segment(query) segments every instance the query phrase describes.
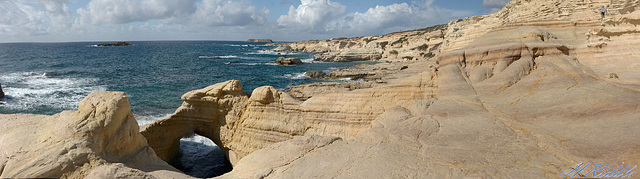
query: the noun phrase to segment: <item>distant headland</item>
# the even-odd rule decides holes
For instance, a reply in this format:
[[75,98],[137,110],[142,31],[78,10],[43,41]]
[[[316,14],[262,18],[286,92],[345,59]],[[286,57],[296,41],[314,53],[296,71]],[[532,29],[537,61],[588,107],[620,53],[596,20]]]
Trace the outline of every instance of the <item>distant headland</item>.
[[133,45],[133,44],[126,42],[112,42],[108,43],[103,43],[96,45],[99,46],[129,46]]
[[270,39],[248,39],[247,42],[262,42],[271,43],[274,42]]

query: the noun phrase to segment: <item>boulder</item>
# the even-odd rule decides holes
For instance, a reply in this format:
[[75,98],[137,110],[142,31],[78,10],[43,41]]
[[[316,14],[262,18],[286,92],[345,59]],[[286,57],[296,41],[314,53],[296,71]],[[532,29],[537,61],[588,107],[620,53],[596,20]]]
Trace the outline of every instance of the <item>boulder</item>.
[[0,98],[3,98],[5,95],[2,89],[1,83],[0,85]]
[[276,64],[281,65],[294,65],[303,64],[303,62],[298,58],[289,58],[279,57],[275,62]]
[[320,71],[307,71],[305,74],[305,76],[307,76],[311,78],[322,79],[326,74],[324,72]]
[[271,51],[275,52],[290,53],[294,52],[293,48],[291,46],[287,45],[281,45],[276,48],[271,50]]
[[0,115],[0,156],[0,178],[115,178],[119,176],[126,176],[144,178],[154,178],[189,177],[158,158],[140,133],[139,128],[131,111],[128,99],[124,92],[103,92],[93,92],[80,102],[78,111],[65,111],[51,116],[43,115],[21,114]]

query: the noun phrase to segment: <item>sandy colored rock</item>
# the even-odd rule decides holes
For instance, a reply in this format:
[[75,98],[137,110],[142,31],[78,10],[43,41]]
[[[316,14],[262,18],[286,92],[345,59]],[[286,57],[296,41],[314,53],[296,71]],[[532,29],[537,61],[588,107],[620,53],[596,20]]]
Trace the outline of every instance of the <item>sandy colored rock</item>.
[[51,116],[22,114],[0,115],[0,142],[0,177],[5,178],[61,178],[81,178],[89,176],[97,176],[109,178],[121,176],[126,176],[146,178],[166,178],[170,176],[188,177],[155,156],[154,152],[147,144],[145,139],[138,131],[138,126],[131,112],[128,100],[124,92],[94,92],[81,101],[77,111],[67,111]]
[[319,61],[341,62],[360,61],[373,61],[382,58],[382,50],[378,49],[364,48],[357,48],[359,49],[354,49],[342,51],[334,53],[324,53],[315,58],[314,60]]
[[[270,86],[256,87],[251,95],[243,91],[240,81],[232,80],[189,92],[182,96],[184,103],[171,115],[141,129],[151,150],[131,131],[134,126],[115,127],[108,124],[132,118],[128,106],[118,95],[111,100],[98,100],[93,97],[82,103],[77,113],[67,112],[52,117],[32,115],[2,115],[0,142],[0,168],[4,168],[1,177],[119,176],[128,177],[165,177],[176,173],[146,168],[152,166],[163,168],[166,164],[149,154],[154,151],[163,161],[171,161],[177,153],[179,139],[186,134],[196,133],[212,139],[225,152],[235,169],[220,178],[556,178],[562,173],[574,169],[578,163],[606,163],[610,166],[633,165],[640,160],[640,126],[640,82],[638,25],[640,13],[635,11],[639,1],[557,1],[545,0],[537,1],[515,0],[496,13],[453,21],[444,26],[372,37],[342,38],[323,41],[309,41],[287,44],[295,51],[335,53],[357,49],[382,50],[382,60],[398,67],[363,77],[363,82],[306,84],[291,88],[285,93]],[[69,149],[57,150],[58,141],[77,139],[94,142]],[[344,73],[363,74],[382,65],[372,64],[345,69]],[[112,119],[107,122],[77,122],[72,125],[52,119],[72,119]],[[602,25],[595,10],[608,3],[610,13]],[[436,57],[410,60],[397,59],[417,53],[435,53]],[[71,166],[68,161],[84,161],[73,156],[89,156],[85,166]],[[43,131],[34,126],[45,126],[72,132]],[[79,155],[74,150],[102,151]],[[124,154],[136,153],[136,162]],[[88,131],[63,126],[81,126]],[[27,149],[13,148],[20,145],[31,146]],[[111,101],[104,107],[100,101]],[[64,141],[61,146],[76,143]],[[36,136],[54,136],[45,139]]]
[[303,64],[303,62],[298,58],[291,58],[279,57],[275,62],[275,64],[282,65],[296,65]]

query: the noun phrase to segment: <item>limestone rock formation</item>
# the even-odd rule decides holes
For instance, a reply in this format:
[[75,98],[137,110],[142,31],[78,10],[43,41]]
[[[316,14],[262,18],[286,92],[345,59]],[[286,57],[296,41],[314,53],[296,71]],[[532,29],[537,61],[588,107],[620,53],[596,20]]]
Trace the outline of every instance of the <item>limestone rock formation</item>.
[[275,62],[275,64],[282,65],[296,65],[303,64],[303,62],[298,58],[291,58],[279,57]]
[[[217,84],[203,89],[190,92],[183,96],[184,103],[174,114],[142,128],[142,133],[148,140],[149,144],[156,152],[159,157],[166,161],[171,161],[176,155],[178,141],[184,134],[193,133],[208,137],[225,151],[231,163],[235,165],[240,159],[254,151],[278,142],[288,140],[294,136],[311,135],[331,136],[349,139],[368,129],[372,120],[387,108],[407,100],[425,99],[432,98],[435,91],[432,81],[431,73],[424,73],[401,83],[387,86],[376,89],[367,89],[345,93],[320,94],[303,102],[281,91],[269,86],[256,88],[250,96],[243,92],[239,81],[233,80]],[[418,94],[414,91],[425,91]]]
[[[442,52],[430,76],[427,72],[404,79],[406,83],[419,77],[436,90],[429,98],[411,99],[398,103],[370,122],[371,128],[354,137],[339,140],[310,136],[284,141],[256,151],[240,160],[233,171],[222,177],[312,178],[316,177],[363,178],[555,178],[575,168],[580,163],[606,163],[615,167],[639,161],[640,134],[632,132],[640,129],[638,107],[640,103],[638,56],[633,52],[638,51],[637,24],[640,14],[634,10],[639,1],[597,1],[588,3],[573,1],[536,1],[514,0],[498,13],[486,16],[474,17],[450,22]],[[401,82],[396,81],[382,86],[311,96],[302,106],[318,105],[318,100],[338,100],[342,98],[323,98],[330,95],[350,94],[392,86],[399,90]],[[609,3],[613,15],[602,25],[591,18],[589,9],[600,6]],[[393,98],[384,98],[367,104],[378,105]],[[612,72],[622,72],[618,79],[609,77]],[[431,94],[417,89],[413,94]],[[276,156],[281,160],[273,161],[266,156]],[[491,19],[503,22],[493,24]],[[277,152],[292,149],[285,154]],[[586,170],[577,176],[587,175]]]
[[292,46],[286,45],[281,45],[276,48],[271,50],[271,51],[285,53],[291,53],[295,51],[290,47]]
[[329,40],[314,40],[291,43],[273,43],[268,45],[278,46],[279,47],[271,50],[275,52],[302,52],[319,53],[319,57],[315,60],[324,61],[357,61],[370,60],[375,61],[379,60],[384,61],[407,61],[407,59],[418,60],[427,60],[432,58],[440,53],[439,46],[443,43],[445,32],[447,25],[436,25],[436,26],[378,36],[349,38],[336,38]]
[[307,71],[306,73],[305,71],[305,76],[312,78],[320,79],[324,78],[326,74],[322,71]]
[[360,49],[355,49],[337,52],[335,53],[324,53],[315,58],[314,60],[319,61],[343,62],[358,61],[373,61],[382,58],[382,50],[378,49],[358,48]]
[[67,111],[51,116],[22,114],[0,115],[0,164],[0,178],[78,178],[91,177],[103,178],[126,177],[153,178],[188,177],[158,158],[152,149],[147,145],[146,140],[139,132],[138,126],[130,110],[129,102],[124,92],[94,92],[81,101],[77,111]]
[[[240,81],[232,80],[189,92],[182,96],[184,103],[171,115],[140,129],[151,151],[129,125],[107,125],[114,123],[121,124],[133,118],[121,94],[113,100],[96,100],[92,94],[77,112],[66,112],[51,117],[32,115],[0,115],[0,137],[0,177],[116,177],[163,177],[176,171],[152,155],[169,162],[177,155],[179,139],[186,134],[196,133],[212,139],[225,153],[235,169],[220,178],[555,178],[574,169],[581,163],[607,163],[611,172],[616,167],[634,165],[640,158],[640,111],[640,61],[636,52],[640,50],[639,30],[640,12],[635,10],[640,1],[634,0],[611,1],[597,0],[592,1],[514,0],[497,13],[462,19],[431,29],[402,32],[382,36],[302,42],[289,44],[292,50],[335,54],[360,49],[372,50],[390,64],[363,65],[347,69],[343,73],[362,74],[377,67],[379,73],[365,76],[363,82],[303,84],[283,92],[270,86],[256,88],[250,95],[243,91]],[[611,14],[602,24],[590,10],[608,3]],[[419,52],[437,54],[432,58],[402,61],[398,59]],[[587,174],[591,167],[575,176],[596,177]],[[97,119],[102,122],[91,123],[84,119]]]

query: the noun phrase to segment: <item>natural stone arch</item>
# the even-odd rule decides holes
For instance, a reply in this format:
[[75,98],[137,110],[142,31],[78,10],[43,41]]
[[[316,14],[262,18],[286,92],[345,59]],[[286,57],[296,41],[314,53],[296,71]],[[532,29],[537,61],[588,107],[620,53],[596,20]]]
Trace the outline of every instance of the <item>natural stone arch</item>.
[[[142,127],[141,132],[147,139],[149,144],[160,158],[165,161],[171,163],[178,153],[179,141],[184,135],[194,133],[209,138],[224,151],[227,158],[234,163],[235,155],[229,150],[228,141],[233,132],[230,129],[239,116],[241,104],[247,101],[248,97],[247,93],[243,91],[240,82],[236,80],[231,80],[226,82],[217,84],[203,89],[189,92],[182,96],[184,102],[181,107],[177,109],[175,113],[151,124]],[[195,109],[193,106],[199,106]]]

